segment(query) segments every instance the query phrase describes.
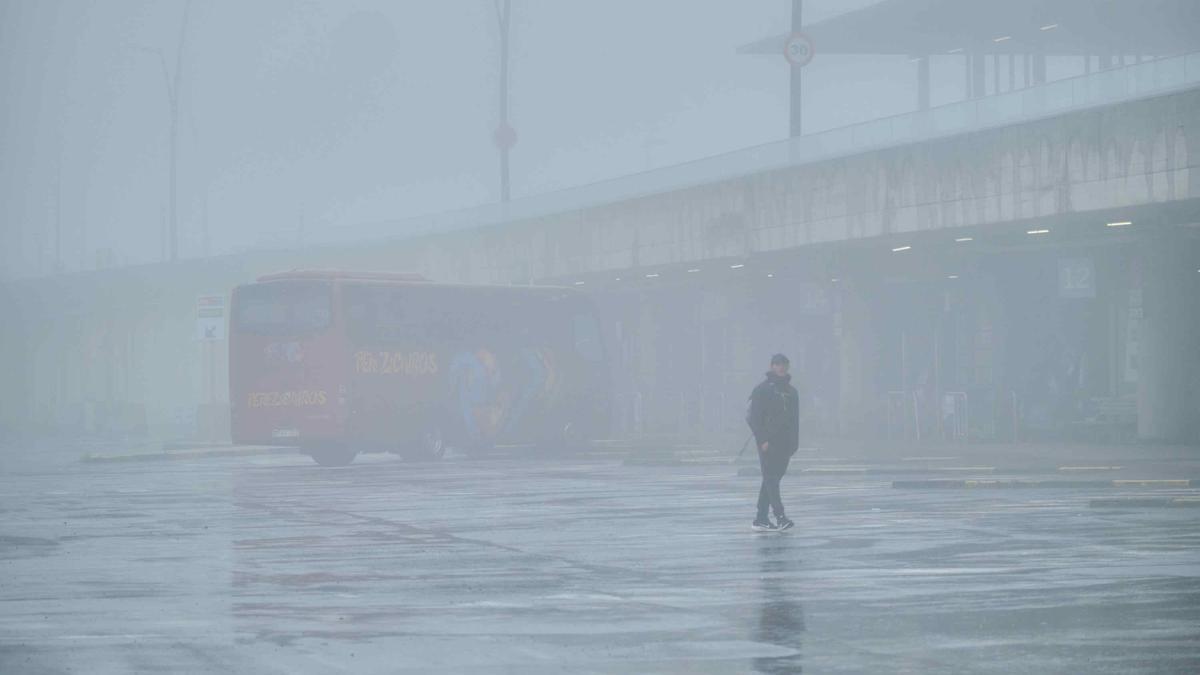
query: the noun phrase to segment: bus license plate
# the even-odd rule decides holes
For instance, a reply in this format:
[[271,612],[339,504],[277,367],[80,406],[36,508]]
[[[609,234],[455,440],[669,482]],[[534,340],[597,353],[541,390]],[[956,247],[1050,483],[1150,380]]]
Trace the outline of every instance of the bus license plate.
[[276,439],[291,438],[297,438],[300,432],[296,429],[274,429],[271,436]]

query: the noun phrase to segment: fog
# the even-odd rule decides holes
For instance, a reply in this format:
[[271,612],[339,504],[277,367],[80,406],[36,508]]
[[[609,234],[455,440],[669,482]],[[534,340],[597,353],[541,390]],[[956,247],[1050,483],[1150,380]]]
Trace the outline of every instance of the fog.
[[1200,468],[1200,6],[1188,0],[761,0],[757,2],[301,2],[0,0],[0,512],[0,552],[10,584],[0,586],[0,672],[883,672],[1196,672]]
[[[495,150],[490,139],[497,124],[498,28],[491,3],[238,3],[197,2],[188,15],[180,66],[180,253],[193,258],[207,251],[217,253],[293,243],[297,237],[353,238],[353,225],[486,203],[497,199]],[[518,3],[512,11],[510,114],[520,138],[513,159],[513,196],[537,194],[775,140],[786,123],[786,66],[738,56],[733,49],[787,22],[786,3],[764,3],[751,11],[715,4],[696,12],[692,3],[618,4]],[[47,272],[48,241],[60,192],[66,232],[62,264],[69,269],[93,268],[98,250],[125,264],[159,260],[167,189],[169,110],[159,49],[173,78],[184,4],[155,2],[65,3],[5,2],[3,24],[5,124],[4,236],[7,274]],[[841,2],[812,7],[814,17],[841,11]],[[839,122],[835,112],[813,122],[826,128]],[[875,110],[902,111],[878,95]]]

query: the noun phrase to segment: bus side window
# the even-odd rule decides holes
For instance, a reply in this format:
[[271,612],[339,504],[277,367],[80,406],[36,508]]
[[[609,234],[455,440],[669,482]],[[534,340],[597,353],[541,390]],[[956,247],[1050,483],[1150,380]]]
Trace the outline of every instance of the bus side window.
[[392,343],[402,341],[408,337],[408,319],[402,291],[395,289],[381,289],[376,295],[377,300],[375,326],[376,338],[383,342]]
[[371,341],[374,337],[374,320],[375,314],[374,302],[377,295],[372,289],[359,286],[350,286],[345,289],[346,319],[349,334],[356,339]]
[[328,297],[300,295],[291,306],[292,315],[291,320],[296,329],[303,331],[317,330],[328,326],[331,320],[331,309]]
[[361,289],[352,286],[344,290],[344,295],[346,319],[349,325],[356,335],[359,334],[368,318],[368,310],[365,297]]
[[600,362],[603,357],[599,327],[595,317],[588,314],[576,314],[573,319],[575,349],[580,356],[591,362]]

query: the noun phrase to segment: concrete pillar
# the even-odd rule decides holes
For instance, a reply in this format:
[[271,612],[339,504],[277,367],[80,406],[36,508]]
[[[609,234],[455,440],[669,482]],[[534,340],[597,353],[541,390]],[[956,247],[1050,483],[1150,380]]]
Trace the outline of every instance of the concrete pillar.
[[1047,69],[1046,57],[1044,53],[1039,52],[1034,54],[1033,61],[1033,82],[1038,85],[1046,83]]
[[[1019,402],[1016,398],[1018,385],[1024,373],[1021,366],[1011,363],[1007,352],[1008,332],[1020,329],[1012,325],[1012,319],[1006,314],[1005,280],[992,269],[978,275],[970,288],[970,301],[973,306],[970,345],[969,388],[985,396],[969,401],[974,426],[998,439],[1015,441],[1020,439]],[[992,400],[988,402],[988,390]]]
[[923,111],[930,109],[930,65],[928,56],[921,56],[918,62],[918,109]]
[[31,424],[33,409],[32,403],[36,398],[36,385],[40,382],[36,377],[36,360],[30,357],[34,344],[29,333],[37,328],[22,313],[16,293],[10,297],[0,295],[0,308],[11,325],[6,328],[4,337],[0,341],[0,372],[6,373],[6,384],[0,391],[0,438],[28,431]]
[[867,295],[862,287],[844,281],[839,289],[837,312],[834,327],[838,348],[839,362],[838,425],[840,434],[844,436],[858,436],[872,427],[870,417],[872,409],[870,379],[869,374],[872,370],[871,313]]
[[1189,375],[1192,367],[1190,347],[1198,337],[1191,294],[1196,267],[1188,258],[1188,247],[1176,238],[1164,234],[1151,237],[1141,244],[1139,265],[1143,307],[1137,393],[1138,439],[1154,441],[1183,441],[1190,425]]
[[963,98],[968,99],[972,98],[972,67],[971,69],[972,60],[970,54],[964,54],[964,83]]
[[640,424],[639,432],[652,431],[645,422],[655,417],[658,390],[657,373],[657,353],[658,339],[657,312],[653,301],[648,296],[642,296],[637,328],[637,353],[636,358],[637,366],[636,395],[640,408],[637,412]]
[[976,53],[970,57],[971,63],[971,75],[972,89],[971,94],[972,98],[983,98],[986,94],[986,68],[985,55]]

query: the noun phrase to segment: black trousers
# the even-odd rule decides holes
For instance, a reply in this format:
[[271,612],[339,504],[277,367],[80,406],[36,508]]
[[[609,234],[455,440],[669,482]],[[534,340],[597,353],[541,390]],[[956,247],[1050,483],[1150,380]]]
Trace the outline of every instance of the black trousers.
[[760,451],[759,455],[762,478],[757,507],[757,520],[764,521],[768,518],[768,509],[774,512],[776,519],[786,517],[780,493],[780,482],[787,470],[792,455],[768,451],[764,453]]

